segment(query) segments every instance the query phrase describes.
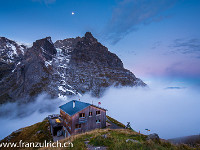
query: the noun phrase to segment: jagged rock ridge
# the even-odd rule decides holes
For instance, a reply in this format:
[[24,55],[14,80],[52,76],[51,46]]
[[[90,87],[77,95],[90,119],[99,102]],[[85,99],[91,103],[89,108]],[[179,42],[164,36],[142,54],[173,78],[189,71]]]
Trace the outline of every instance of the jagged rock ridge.
[[69,96],[79,95],[80,96],[86,93],[90,92],[93,96],[98,97],[102,96],[107,87],[114,86],[120,87],[123,86],[145,86],[146,84],[139,79],[131,72],[123,67],[123,63],[118,57],[118,56],[112,53],[104,46],[95,39],[90,32],[87,32],[84,37],[71,38],[57,41],[54,44],[49,37],[34,42],[32,47],[29,48],[24,45],[20,45],[13,41],[4,38],[0,38],[0,53],[1,51],[0,60],[0,91],[1,89],[0,97],[1,103],[18,100],[20,101],[27,102],[34,99],[39,94],[43,92],[49,93],[53,97],[65,98]]

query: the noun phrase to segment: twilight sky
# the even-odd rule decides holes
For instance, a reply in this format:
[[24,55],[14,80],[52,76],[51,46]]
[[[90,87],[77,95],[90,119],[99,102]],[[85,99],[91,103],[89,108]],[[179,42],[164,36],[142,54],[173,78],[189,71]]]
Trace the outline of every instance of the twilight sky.
[[[122,59],[124,66],[134,72],[136,76],[141,78],[158,77],[163,77],[173,79],[181,79],[200,84],[200,0],[108,0],[23,0],[0,0],[0,35],[20,42],[31,43],[36,40],[50,35],[54,41],[70,37],[83,36],[86,31],[91,31],[96,38],[103,44],[108,47],[110,51],[115,53]],[[71,15],[73,11],[75,14]]]

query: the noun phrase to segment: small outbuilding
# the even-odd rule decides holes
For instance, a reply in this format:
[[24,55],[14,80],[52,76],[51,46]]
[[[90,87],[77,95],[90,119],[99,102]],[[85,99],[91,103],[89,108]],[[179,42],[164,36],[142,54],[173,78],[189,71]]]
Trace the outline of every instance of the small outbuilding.
[[55,136],[61,136],[62,134],[63,125],[60,118],[60,115],[56,114],[52,115],[50,115],[49,114],[48,119],[50,123],[50,130],[52,135]]

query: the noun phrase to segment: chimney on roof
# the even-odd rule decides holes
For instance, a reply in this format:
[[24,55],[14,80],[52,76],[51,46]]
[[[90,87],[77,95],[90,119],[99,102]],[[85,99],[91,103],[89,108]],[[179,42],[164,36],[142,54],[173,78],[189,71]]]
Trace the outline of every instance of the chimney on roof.
[[73,108],[75,108],[75,101],[73,101]]

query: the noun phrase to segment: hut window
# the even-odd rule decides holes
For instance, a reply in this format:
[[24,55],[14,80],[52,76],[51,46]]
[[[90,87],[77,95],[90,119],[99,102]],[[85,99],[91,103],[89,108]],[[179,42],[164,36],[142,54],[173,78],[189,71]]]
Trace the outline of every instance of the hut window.
[[89,116],[92,116],[92,112],[89,112]]
[[100,123],[102,121],[100,120],[96,120],[96,123]]
[[85,117],[85,113],[81,113],[80,112],[79,117]]
[[96,111],[96,115],[99,115],[100,113],[100,111]]
[[81,124],[77,124],[76,123],[75,128],[81,128]]

